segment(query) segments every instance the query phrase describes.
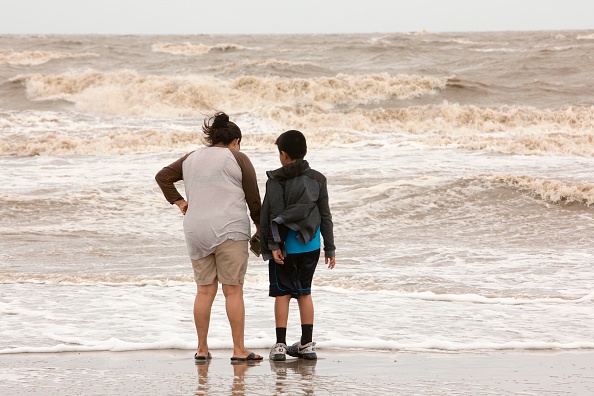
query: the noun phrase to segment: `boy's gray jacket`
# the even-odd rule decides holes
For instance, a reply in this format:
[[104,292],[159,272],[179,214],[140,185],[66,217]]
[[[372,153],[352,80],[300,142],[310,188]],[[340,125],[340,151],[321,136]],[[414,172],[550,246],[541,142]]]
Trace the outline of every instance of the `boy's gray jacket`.
[[298,160],[276,170],[267,172],[266,194],[264,198],[260,221],[262,252],[264,260],[272,259],[271,251],[281,248],[287,233],[287,229],[291,229],[297,232],[297,238],[302,243],[306,243],[312,240],[319,226],[323,237],[325,257],[331,257],[335,255],[335,250],[332,218],[329,206],[326,177],[322,174],[310,168],[308,162],[304,160]]

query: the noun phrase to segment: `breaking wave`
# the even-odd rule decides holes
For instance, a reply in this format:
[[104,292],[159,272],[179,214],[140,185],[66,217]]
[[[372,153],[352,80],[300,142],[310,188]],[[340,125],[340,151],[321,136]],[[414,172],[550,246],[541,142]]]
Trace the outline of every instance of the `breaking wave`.
[[590,183],[574,183],[557,180],[550,180],[525,176],[506,175],[500,176],[493,175],[486,177],[490,180],[504,183],[510,186],[516,187],[548,202],[559,204],[578,203],[590,206],[594,204],[594,184]]
[[84,73],[67,73],[56,75],[31,74],[17,77],[11,81],[20,81],[25,85],[28,96],[33,100],[63,100],[74,103],[79,110],[97,114],[183,116],[197,115],[197,111],[206,111],[223,108],[236,112],[251,111],[264,107],[277,106],[311,106],[329,108],[341,105],[356,105],[376,103],[388,100],[398,100],[433,94],[445,88],[446,79],[409,75],[392,76],[387,74],[348,75],[340,74],[334,77],[296,78],[244,76],[228,80],[223,80],[212,77],[195,75],[174,77],[170,76],[142,76],[133,71],[106,73],[88,71]]
[[594,40],[594,33],[590,34],[584,35],[579,35],[576,37],[578,41],[579,40]]
[[136,132],[114,132],[89,136],[77,136],[67,133],[47,132],[21,137],[14,136],[0,137],[0,155],[32,156],[37,155],[85,154],[124,154],[158,152],[169,149],[170,150],[185,148],[202,144],[202,134],[197,132],[182,132],[176,131],[160,132],[147,130]]
[[240,70],[245,74],[252,69],[256,71],[260,69],[269,70],[280,72],[284,71],[297,72],[304,72],[310,74],[313,72],[320,72],[327,71],[322,67],[314,63],[271,59],[266,59],[254,60],[247,59],[240,61],[213,65],[208,69],[217,72],[236,71]]
[[445,104],[439,105],[413,106],[400,109],[360,109],[339,113],[306,108],[291,110],[279,108],[261,109],[258,114],[277,122],[284,128],[295,128],[325,134],[327,138],[334,134],[339,142],[341,134],[363,132],[375,134],[384,133],[404,133],[417,135],[406,139],[423,143],[433,147],[454,147],[469,150],[481,150],[530,155],[548,154],[590,156],[594,155],[594,107],[573,107],[555,110],[526,107],[483,108],[471,105]]
[[47,51],[26,51],[16,52],[12,50],[0,50],[0,64],[21,65],[33,66],[43,64],[55,59],[65,59],[89,57],[99,57],[99,55],[94,53],[71,53]]
[[224,52],[238,50],[244,50],[248,48],[237,44],[225,43],[217,44],[212,46],[203,44],[194,44],[187,42],[181,44],[173,43],[156,43],[151,46],[153,52],[166,53],[176,55],[194,56],[207,54],[212,51],[217,51]]
[[[298,129],[308,133],[308,143],[315,147],[333,144],[349,145],[418,143],[432,147],[507,153],[526,155],[565,155],[594,156],[594,108],[576,107],[554,110],[527,107],[483,108],[467,105],[443,104],[439,105],[413,106],[401,109],[359,109],[340,112],[308,107],[291,109],[268,106],[250,109],[249,114],[261,120],[264,126],[255,126],[246,130],[245,145],[253,147],[269,146],[274,143],[275,135],[282,129]],[[115,154],[154,152],[164,149],[180,149],[201,143],[201,135],[190,126],[177,129],[175,120],[170,120],[159,126],[153,121],[140,121],[146,126],[118,125],[117,118],[102,125],[97,125],[88,120],[70,123],[58,114],[41,117],[0,114],[0,153],[5,155],[72,154],[108,153]],[[201,119],[207,112],[187,108],[187,113]],[[216,103],[212,107],[225,109],[234,107]],[[116,99],[110,106],[117,106]]]
[[[201,119],[214,110],[224,110],[231,114],[247,114],[273,129],[257,135],[246,134],[246,144],[252,146],[269,145],[275,134],[281,129],[299,129],[307,132],[312,145],[341,144],[391,144],[403,140],[428,146],[529,155],[565,155],[594,156],[594,107],[571,107],[551,109],[522,106],[505,106],[494,108],[448,103],[392,108],[385,108],[406,99],[435,94],[454,84],[473,85],[473,83],[452,78],[439,78],[410,75],[369,74],[359,75],[340,74],[333,77],[302,78],[242,76],[226,80],[210,76],[193,75],[179,76],[139,75],[136,71],[124,71],[108,73],[90,71],[77,73],[20,75],[10,81],[24,85],[29,100],[38,101],[65,101],[73,104],[77,110],[87,114],[146,117],[195,117]],[[154,128],[149,124],[142,128],[110,124],[102,131],[87,120],[82,126],[64,131],[60,116],[54,121],[33,125],[18,118],[0,114],[0,153],[7,155],[122,153],[152,152],[164,148],[179,149],[201,141],[198,133],[167,128]],[[485,88],[475,83],[477,91]]]

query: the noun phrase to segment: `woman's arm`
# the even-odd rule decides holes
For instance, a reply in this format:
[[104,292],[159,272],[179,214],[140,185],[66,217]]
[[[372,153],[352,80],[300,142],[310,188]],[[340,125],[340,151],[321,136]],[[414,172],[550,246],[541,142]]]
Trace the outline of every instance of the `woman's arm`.
[[250,216],[256,226],[258,236],[260,232],[260,223],[261,201],[256,173],[252,163],[244,153],[233,151],[232,152],[242,172],[242,186],[245,196],[246,202],[250,212]]
[[174,184],[176,182],[183,179],[183,166],[182,168],[183,161],[192,153],[189,153],[171,164],[160,170],[155,177],[155,179],[168,202],[172,204],[177,204],[184,213],[182,206],[184,202],[187,209],[187,204],[184,199],[176,188]]

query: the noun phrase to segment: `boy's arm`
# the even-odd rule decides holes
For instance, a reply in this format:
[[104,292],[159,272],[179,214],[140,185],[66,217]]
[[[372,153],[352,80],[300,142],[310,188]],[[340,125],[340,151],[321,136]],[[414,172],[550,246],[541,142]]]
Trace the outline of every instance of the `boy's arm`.
[[[329,258],[334,258],[336,249],[334,244],[333,223],[329,205],[329,200],[326,179],[321,183],[320,194],[318,201],[318,207],[321,218],[321,224],[320,229],[324,243],[324,251],[327,264]],[[331,269],[334,265],[334,260],[331,260]]]

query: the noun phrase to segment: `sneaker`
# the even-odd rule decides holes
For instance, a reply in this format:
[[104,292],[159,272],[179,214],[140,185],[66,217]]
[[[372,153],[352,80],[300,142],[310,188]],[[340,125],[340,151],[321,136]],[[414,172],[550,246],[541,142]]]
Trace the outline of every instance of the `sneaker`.
[[270,349],[269,359],[273,361],[282,361],[286,360],[286,354],[287,348],[286,344],[282,343],[277,343]]
[[316,343],[312,342],[302,345],[298,342],[288,347],[287,348],[286,353],[291,356],[311,360],[317,359],[316,349],[315,347]]

